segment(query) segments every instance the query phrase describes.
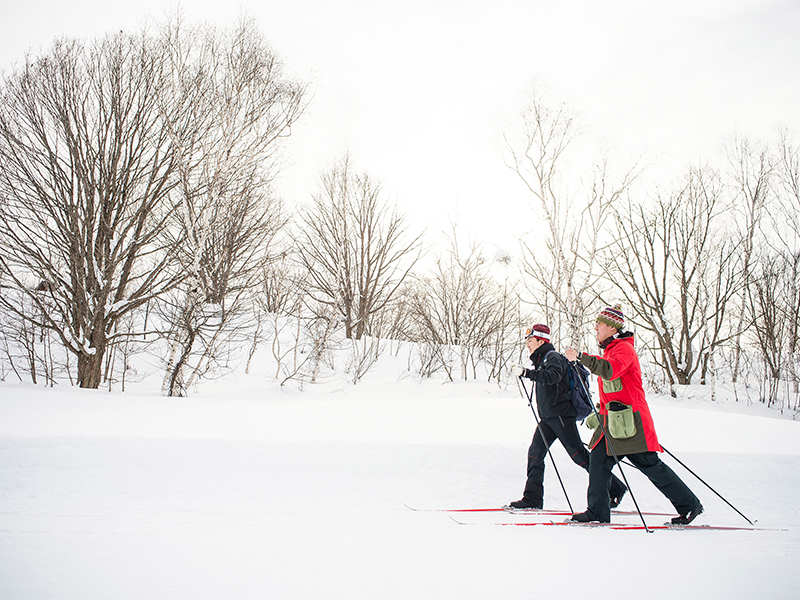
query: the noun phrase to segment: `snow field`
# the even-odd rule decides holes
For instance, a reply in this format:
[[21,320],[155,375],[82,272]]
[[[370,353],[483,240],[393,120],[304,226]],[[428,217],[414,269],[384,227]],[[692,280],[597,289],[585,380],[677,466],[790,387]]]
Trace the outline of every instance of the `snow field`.
[[[527,447],[535,423],[528,407],[515,391],[482,384],[394,383],[379,380],[337,390],[326,388],[300,393],[230,382],[223,398],[218,389],[185,399],[0,384],[0,597],[4,599],[311,598],[531,598],[611,598],[643,596],[654,598],[796,598],[800,581],[794,562],[800,554],[797,501],[800,476],[797,422],[716,409],[700,403],[653,399],[652,406],[661,442],[758,525],[786,531],[655,532],[491,526],[503,513],[468,516],[474,526],[458,525],[442,512],[413,512],[404,507],[443,508],[500,505],[521,496]],[[745,521],[667,456],[663,457],[702,499],[706,510],[697,523],[744,525]],[[560,446],[554,445],[553,454],[575,511],[584,509],[587,474],[573,465]],[[637,471],[625,470],[642,510],[670,512],[668,502]],[[546,507],[566,508],[565,498],[551,465],[546,472]],[[629,496],[621,508],[634,509]]]

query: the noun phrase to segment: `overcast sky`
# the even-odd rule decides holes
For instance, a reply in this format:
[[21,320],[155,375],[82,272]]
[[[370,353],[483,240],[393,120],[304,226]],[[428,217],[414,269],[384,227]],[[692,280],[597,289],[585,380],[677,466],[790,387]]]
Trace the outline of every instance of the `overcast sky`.
[[[614,161],[622,168],[643,154],[659,161],[659,178],[701,158],[715,158],[734,133],[772,140],[778,127],[785,126],[800,134],[800,0],[672,0],[666,3],[637,0],[309,0],[251,1],[238,4],[204,0],[182,0],[182,10],[189,19],[229,25],[242,13],[254,17],[290,73],[309,82],[314,98],[301,124],[293,131],[280,190],[289,202],[305,202],[317,188],[319,173],[348,150],[356,167],[381,181],[386,196],[433,230],[444,228],[456,214],[464,235],[514,250],[517,236],[533,227],[528,196],[514,174],[504,166],[499,148],[502,131],[511,128],[531,81],[547,86],[554,100],[567,102],[576,113],[586,140],[599,141],[614,148]],[[160,20],[173,3],[148,0],[120,3],[97,0],[3,0],[0,28],[0,68],[7,73],[29,50],[38,55],[57,36],[93,37],[120,30],[137,30],[149,20]]]

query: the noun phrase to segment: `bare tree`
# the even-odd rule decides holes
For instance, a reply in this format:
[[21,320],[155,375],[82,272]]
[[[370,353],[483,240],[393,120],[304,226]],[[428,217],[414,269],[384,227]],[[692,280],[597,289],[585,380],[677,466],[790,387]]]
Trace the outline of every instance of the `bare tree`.
[[[43,382],[47,385],[53,385],[57,376],[62,375],[65,368],[65,362],[59,354],[57,341],[53,339],[54,335],[50,330],[37,326],[36,321],[42,316],[37,314],[41,309],[31,301],[27,295],[11,288],[0,291],[5,297],[5,301],[16,306],[18,312],[27,315],[25,319],[16,318],[0,308],[0,336],[7,365],[22,382],[24,372],[30,377],[31,382],[35,384]],[[48,286],[40,285],[40,293],[44,294]],[[46,295],[41,301],[47,305]],[[57,346],[54,353],[53,345]]]
[[519,345],[520,322],[518,296],[508,281],[499,282],[492,272],[493,263],[482,257],[480,245],[472,244],[464,255],[460,252],[454,228],[448,251],[438,258],[431,273],[417,282],[416,292],[410,300],[408,308],[416,327],[415,340],[421,345],[420,370],[422,375],[429,375],[442,368],[450,380],[460,377],[465,380],[478,377],[478,364],[486,363],[489,380],[497,379]]
[[296,260],[293,256],[294,252],[286,249],[266,265],[260,279],[263,287],[258,297],[262,308],[269,313],[287,316],[296,314],[296,307],[301,300],[302,292],[302,284],[301,277],[296,268]]
[[481,352],[481,358],[488,368],[488,380],[495,380],[499,385],[506,375],[509,362],[516,359],[521,346],[520,335],[525,325],[521,312],[521,303],[518,288],[507,276],[502,282],[498,282],[493,317],[493,326],[489,328],[489,332],[482,345]]
[[790,135],[788,131],[782,131],[780,138],[780,149],[778,166],[780,213],[774,224],[773,230],[778,233],[777,247],[787,267],[787,301],[788,351],[790,356],[788,363],[795,396],[795,408],[800,406],[800,146]]
[[705,385],[710,382],[712,386],[712,400],[716,399],[716,355],[723,350],[737,332],[731,325],[730,308],[740,289],[742,272],[742,256],[738,249],[736,240],[728,236],[718,236],[706,257],[702,275],[698,280],[697,291],[699,302],[706,316],[702,323],[701,341],[698,346],[701,351],[700,383]]
[[652,209],[629,202],[627,210],[616,215],[617,238],[607,254],[607,268],[612,275],[611,281],[633,310],[630,321],[653,334],[657,341],[659,363],[668,375],[670,385],[690,383],[698,368],[705,364],[703,359],[725,340],[723,322],[725,312],[734,291],[733,283],[736,279],[734,245],[725,242],[723,233],[712,225],[720,210],[721,186],[717,176],[708,169],[691,169],[682,188],[665,197],[659,195]]
[[551,106],[544,95],[534,88],[520,117],[521,133],[515,136],[505,135],[506,164],[517,174],[533,197],[532,231],[528,241],[523,240],[524,269],[531,282],[529,297],[554,330],[572,344],[578,344],[583,334],[588,307],[595,295],[598,282],[597,260],[604,230],[614,205],[637,177],[632,169],[615,183],[611,182],[607,158],[603,158],[592,170],[582,197],[568,187],[570,176],[567,155],[575,141],[576,129],[574,120],[565,105]]
[[[95,388],[101,383],[104,356],[120,319],[151,299],[173,288],[183,276],[171,266],[170,241],[163,236],[175,208],[169,196],[175,184],[175,162],[171,141],[160,119],[159,101],[165,85],[163,58],[146,35],[135,36],[120,34],[86,44],[68,40],[57,41],[45,57],[27,59],[25,65],[3,81],[0,103],[0,208],[0,263],[12,285],[39,307],[34,316],[23,314],[3,294],[0,300],[12,314],[54,332],[68,351],[77,357],[77,379],[80,387]],[[47,303],[34,288],[39,281],[48,282]]]
[[780,402],[781,382],[785,379],[786,367],[792,356],[789,347],[792,325],[789,315],[793,298],[786,291],[794,285],[788,265],[778,257],[768,254],[755,257],[751,282],[748,291],[749,309],[752,315],[755,347],[765,368],[763,377],[760,382],[761,401],[770,406]]
[[323,314],[331,310],[344,325],[346,338],[359,340],[365,334],[370,335],[372,322],[388,305],[418,259],[419,236],[411,237],[406,235],[405,218],[396,209],[392,209],[381,199],[381,187],[368,175],[355,172],[347,155],[321,177],[321,192],[313,195],[313,205],[300,213],[298,231],[295,238],[298,259],[306,278],[305,286],[310,298],[324,308]]
[[258,312],[266,324],[264,337],[268,340],[273,358],[276,364],[275,376],[283,386],[288,381],[302,376],[307,362],[311,357],[310,353],[301,351],[307,341],[308,322],[304,313],[303,287],[300,275],[296,271],[296,262],[292,257],[292,252],[286,250],[279,258],[266,267],[262,278],[263,288],[258,296]]
[[747,328],[746,316],[748,299],[746,291],[750,284],[752,262],[758,245],[757,235],[765,210],[773,168],[767,147],[759,146],[747,138],[736,136],[728,151],[728,159],[737,196],[736,206],[739,211],[740,246],[743,258],[743,268],[741,286],[740,304],[737,323],[735,328],[736,332],[732,373],[732,382],[736,383],[738,379],[741,350],[741,336]]
[[[252,21],[243,21],[235,28],[224,31],[186,27],[179,18],[164,27],[163,40],[164,55],[169,61],[169,95],[165,96],[161,111],[176,151],[179,204],[176,227],[184,241],[175,251],[187,276],[179,304],[171,313],[180,317],[172,322],[171,343],[163,388],[169,395],[184,394],[187,382],[201,373],[201,365],[215,361],[214,355],[238,336],[237,328],[247,326],[242,317],[253,308],[253,296],[259,289],[264,268],[280,252],[270,247],[287,222],[280,203],[272,191],[271,182],[277,172],[279,143],[303,111],[304,86],[287,79],[275,54],[271,51]],[[213,318],[209,318],[209,306],[217,306]]]

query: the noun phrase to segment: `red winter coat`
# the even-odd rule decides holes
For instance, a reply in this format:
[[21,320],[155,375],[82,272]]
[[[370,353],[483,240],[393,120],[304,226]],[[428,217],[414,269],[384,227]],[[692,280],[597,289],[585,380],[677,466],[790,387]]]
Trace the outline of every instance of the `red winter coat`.
[[[624,333],[607,345],[601,357],[582,354],[579,361],[597,375],[600,394],[600,413],[606,427],[608,413],[607,404],[613,400],[633,407],[637,431],[633,437],[625,439],[613,439],[614,449],[618,455],[632,454],[650,451],[661,452],[662,449],[658,441],[653,421],[643,388],[639,359],[634,348],[634,339],[632,334]],[[589,445],[593,449],[603,437],[602,429],[597,427]],[[611,453],[606,442],[606,453]]]

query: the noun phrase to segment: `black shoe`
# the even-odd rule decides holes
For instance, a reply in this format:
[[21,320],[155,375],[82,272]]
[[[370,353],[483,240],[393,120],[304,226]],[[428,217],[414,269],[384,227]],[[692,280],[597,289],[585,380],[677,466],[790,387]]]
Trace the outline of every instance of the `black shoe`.
[[702,513],[704,509],[702,505],[698,503],[698,505],[688,513],[682,514],[678,516],[671,519],[671,523],[674,525],[686,525],[692,522],[696,517]]
[[618,507],[628,490],[625,487],[620,495],[614,497],[610,497],[610,508],[613,509]]
[[583,523],[596,522],[609,522],[607,521],[602,521],[594,516],[589,510],[581,513],[576,513],[571,516],[571,521]]
[[520,509],[541,510],[543,506],[535,504],[524,498],[520,499],[521,500],[511,502],[507,507],[514,509]]

